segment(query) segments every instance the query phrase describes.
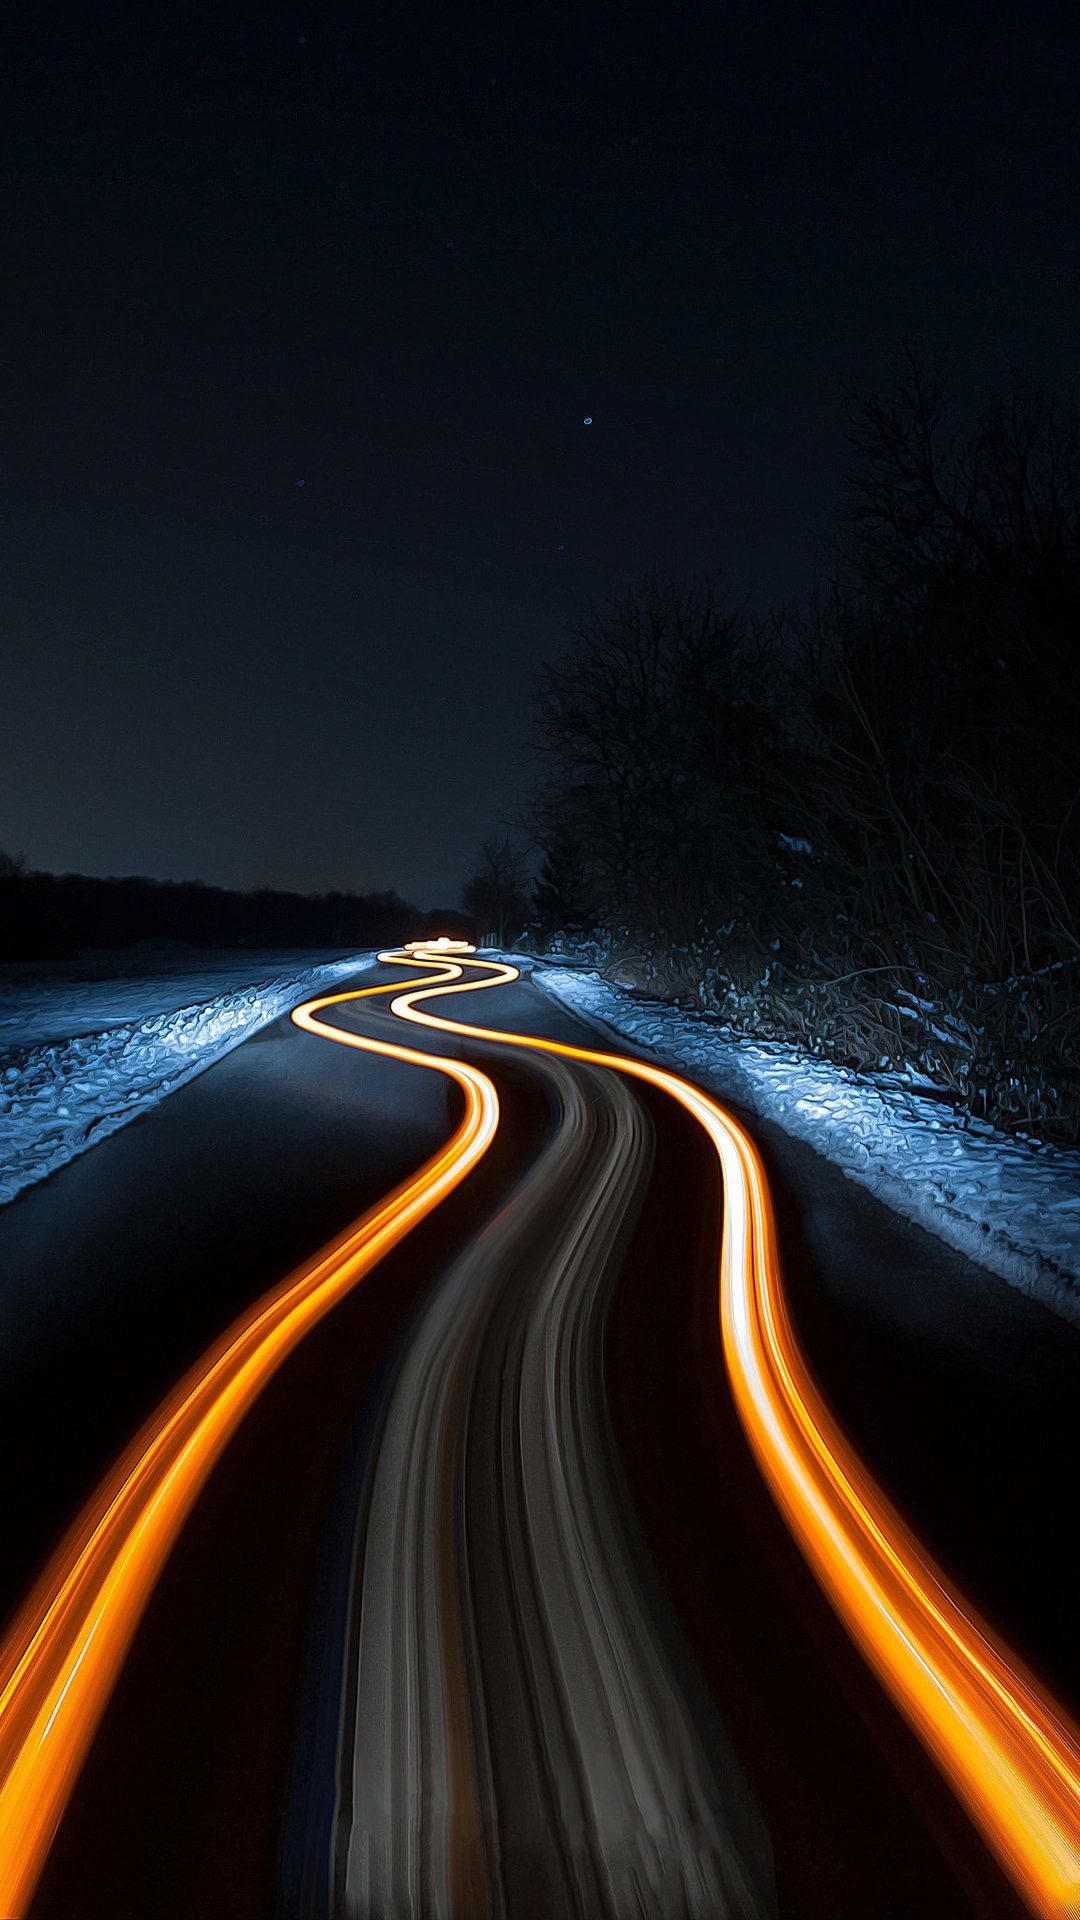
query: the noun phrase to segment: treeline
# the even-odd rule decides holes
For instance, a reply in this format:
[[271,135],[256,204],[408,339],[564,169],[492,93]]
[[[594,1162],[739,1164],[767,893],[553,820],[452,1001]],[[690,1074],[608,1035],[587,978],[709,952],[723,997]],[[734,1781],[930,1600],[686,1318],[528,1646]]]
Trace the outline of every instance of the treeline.
[[537,718],[543,775],[532,826],[544,860],[536,896],[536,937],[565,945],[590,940],[646,987],[686,997],[737,1027],[801,1044],[842,1063],[921,1076],[993,1122],[1075,1142],[1080,1136],[1080,780],[1080,426],[1075,416],[1014,391],[965,428],[950,425],[942,379],[908,360],[894,397],[851,396],[850,465],[826,593],[806,610],[759,618],[730,605],[714,588],[646,580],[585,628],[568,663],[544,671]]
[[216,948],[344,950],[394,944],[424,934],[459,930],[462,916],[420,913],[392,891],[365,895],[342,893],[311,895],[271,890],[237,892],[196,883],[161,882],[146,878],[105,879],[24,871],[10,858],[0,865],[0,959],[68,959],[85,950],[122,949],[148,942],[182,945],[193,949]]

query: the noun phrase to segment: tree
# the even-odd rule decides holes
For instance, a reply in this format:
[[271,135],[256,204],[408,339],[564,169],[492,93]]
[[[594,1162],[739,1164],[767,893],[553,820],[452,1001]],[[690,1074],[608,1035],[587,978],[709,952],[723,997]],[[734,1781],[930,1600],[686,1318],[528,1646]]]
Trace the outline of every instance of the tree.
[[490,839],[483,843],[478,853],[473,871],[466,883],[463,893],[463,904],[466,911],[475,921],[484,942],[503,949],[521,934],[527,922],[529,907],[526,895],[527,867],[523,856],[506,835],[502,840]]
[[545,858],[534,900],[541,925],[630,939],[651,982],[866,1067],[909,1057],[984,1113],[1080,1137],[1080,795],[1075,748],[1080,709],[1080,417],[1015,385],[972,421],[955,420],[942,371],[905,356],[893,394],[849,394],[850,463],[828,593],[801,613],[763,621],[729,607],[707,581],[689,588],[651,578],[630,587],[579,631],[568,658],[545,669],[537,693],[538,781],[531,826]]
[[590,919],[588,876],[580,851],[566,835],[553,834],[543,849],[539,874],[533,890],[532,902],[534,915],[541,930],[546,933],[564,932],[581,933],[587,928]]
[[831,752],[847,761],[846,786],[862,814],[873,813],[905,881],[898,891],[916,913],[931,912],[958,959],[1001,977],[1080,952],[1080,795],[1075,750],[1080,718],[1080,417],[1014,386],[970,425],[952,423],[944,377],[908,353],[893,398],[853,393],[848,432],[854,461],[840,526],[838,593],[830,619],[832,712],[824,728]]
[[602,917],[639,931],[686,935],[711,911],[727,912],[761,869],[768,745],[775,727],[769,699],[777,678],[764,665],[771,635],[743,615],[727,608],[709,581],[687,590],[651,577],[630,588],[577,634],[577,647],[567,664],[545,669],[537,695],[537,742],[545,776],[536,798],[536,836],[542,847],[572,847],[582,869],[583,889]]

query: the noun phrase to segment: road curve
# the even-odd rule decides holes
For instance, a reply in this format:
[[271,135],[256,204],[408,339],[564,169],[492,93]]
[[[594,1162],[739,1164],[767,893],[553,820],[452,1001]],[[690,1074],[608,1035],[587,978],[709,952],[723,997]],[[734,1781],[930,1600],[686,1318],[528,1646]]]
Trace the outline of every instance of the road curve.
[[[775,1227],[764,1167],[751,1137],[719,1103],[691,1084],[649,1063],[537,1038],[464,1025],[422,1010],[421,1004],[449,990],[428,986],[396,997],[391,1010],[420,1024],[480,1041],[534,1049],[645,1080],[676,1099],[702,1127],[714,1147],[722,1172],[725,1205],[719,1283],[721,1337],[733,1395],[758,1463],[803,1553],[848,1631],[936,1762],[1031,1910],[1046,1920],[1075,1920],[1080,1910],[1080,1736],[1063,1712],[946,1579],[865,1468],[822,1399],[806,1362],[785,1303]],[[489,983],[515,977],[515,969],[499,965],[488,972]]]
[[645,1189],[652,1152],[651,1124],[638,1096],[614,1076],[546,1059],[538,1062],[558,1122],[536,1162],[502,1209],[445,1276],[410,1340],[385,1411],[366,1495],[354,1577],[354,1639],[346,1665],[331,1913],[389,1919],[561,1915],[588,1920],[750,1920],[776,1911],[768,1844],[722,1733],[705,1744],[640,1592],[626,1494],[615,1452],[602,1371],[607,1304]]
[[[1061,1710],[948,1582],[865,1470],[816,1389],[787,1313],[767,1183],[752,1140],[727,1112],[700,1090],[649,1063],[530,1036],[464,1025],[424,1009],[426,999],[512,980],[516,970],[449,952],[446,944],[382,957],[435,972],[392,1000],[395,1015],[480,1045],[520,1047],[591,1070],[644,1081],[679,1102],[711,1142],[723,1182],[724,1210],[717,1319],[734,1402],[777,1505],[843,1624],[932,1756],[1033,1913],[1060,1920],[1080,1912],[1080,1738]],[[0,1651],[0,1913],[23,1914],[97,1724],[161,1567],[217,1458],[255,1397],[309,1328],[464,1177],[495,1137],[500,1109],[492,1080],[473,1066],[334,1028],[322,1017],[330,1007],[381,988],[312,1001],[294,1015],[297,1024],[323,1037],[444,1074],[462,1090],[466,1113],[445,1147],[409,1181],[236,1322],[160,1408],[87,1507],[20,1611]]]

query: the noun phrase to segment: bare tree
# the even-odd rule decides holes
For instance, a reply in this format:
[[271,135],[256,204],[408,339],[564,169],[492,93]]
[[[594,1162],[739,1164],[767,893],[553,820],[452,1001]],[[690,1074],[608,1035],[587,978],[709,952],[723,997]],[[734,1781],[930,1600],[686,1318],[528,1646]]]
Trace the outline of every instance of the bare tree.
[[594,930],[643,954],[650,979],[861,1064],[917,1057],[977,1110],[1080,1138],[1080,786],[1075,749],[1080,723],[1080,426],[1076,416],[1015,386],[972,423],[955,420],[942,370],[906,355],[894,394],[850,394],[850,464],[829,595],[803,615],[763,623],[731,609],[708,583],[688,590],[651,578],[629,589],[579,632],[569,660],[544,672],[538,692],[537,740],[542,771],[532,828],[546,859],[536,909],[552,926],[581,901]]
[[578,847],[566,834],[556,832],[549,835],[543,848],[539,873],[533,889],[532,902],[535,919],[542,932],[584,932],[591,922],[591,892],[587,867]]
[[649,578],[621,596],[577,635],[578,647],[569,664],[545,670],[537,699],[537,738],[545,776],[537,801],[537,838],[542,846],[573,845],[598,910],[639,928],[686,929],[746,881],[748,845],[761,834],[763,742],[771,724],[766,695],[771,681],[762,670],[763,637],[743,615],[726,607],[710,583],[686,590]]
[[526,892],[528,881],[527,866],[523,855],[507,836],[500,840],[493,838],[485,841],[479,850],[473,871],[466,883],[463,894],[463,904],[466,911],[476,922],[485,943],[504,948],[523,932],[528,920],[529,908]]

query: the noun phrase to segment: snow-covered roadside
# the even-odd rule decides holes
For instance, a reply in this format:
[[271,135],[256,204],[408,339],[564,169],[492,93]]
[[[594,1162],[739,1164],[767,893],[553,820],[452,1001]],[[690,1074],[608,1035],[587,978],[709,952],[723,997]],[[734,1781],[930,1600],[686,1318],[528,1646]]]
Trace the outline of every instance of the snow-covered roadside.
[[1044,1147],[1005,1135],[985,1123],[965,1121],[943,1102],[882,1077],[857,1075],[783,1047],[731,1035],[707,1017],[660,1003],[645,1002],[593,973],[538,964],[531,977],[550,994],[629,1041],[659,1055],[719,1095],[734,1098],[806,1142],[893,1208],[1021,1289],[1043,1299],[1064,1317],[1080,1325],[1080,1152]]
[[330,958],[329,954],[299,950],[177,954],[138,949],[125,953],[85,956],[80,963],[8,964],[0,967],[0,1056],[128,1025],[278,981],[304,976]]
[[[71,1033],[67,1023],[49,1044],[10,1045],[20,1025],[12,996],[5,1003],[0,1056],[0,1204],[8,1201],[194,1077],[260,1027],[270,1023],[311,995],[373,964],[373,953],[317,964],[261,965],[230,969],[224,982],[220,966],[169,977],[92,983],[80,989],[83,1032]],[[26,988],[24,1033],[37,1034],[41,1013]],[[102,1024],[112,1016],[122,1007],[125,1017],[120,1024]]]

